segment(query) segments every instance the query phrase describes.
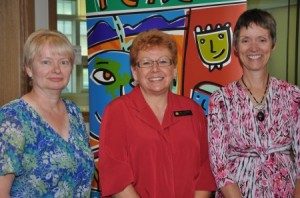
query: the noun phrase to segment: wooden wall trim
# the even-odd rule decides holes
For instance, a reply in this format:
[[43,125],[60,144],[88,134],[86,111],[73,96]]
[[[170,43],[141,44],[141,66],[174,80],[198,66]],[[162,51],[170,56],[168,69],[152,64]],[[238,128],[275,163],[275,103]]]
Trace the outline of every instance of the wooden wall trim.
[[26,75],[22,65],[23,61],[23,50],[24,44],[26,40],[31,33],[35,31],[35,14],[31,11],[35,10],[34,0],[21,0],[19,1],[20,7],[20,22],[21,20],[20,27],[21,31],[20,32],[20,45],[21,51],[20,55],[21,67],[20,75],[21,83],[21,95],[23,95],[29,91],[30,89],[29,81],[29,77]]
[[20,0],[16,1],[6,0],[0,0],[0,14],[1,20],[0,27],[1,31],[0,36],[0,41],[1,45],[0,50],[0,70],[1,68],[0,77],[0,106],[16,98],[20,97],[27,92],[28,88],[28,84],[26,80],[21,66],[22,62],[22,54],[24,42],[29,34],[34,31],[35,22],[34,17],[34,0]]
[[49,12],[49,29],[53,30],[57,30],[57,0],[48,0]]

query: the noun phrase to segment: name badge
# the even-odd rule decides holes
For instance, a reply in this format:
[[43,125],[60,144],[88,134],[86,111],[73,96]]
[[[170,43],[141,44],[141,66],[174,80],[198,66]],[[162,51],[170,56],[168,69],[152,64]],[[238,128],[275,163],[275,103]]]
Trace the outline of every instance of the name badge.
[[184,110],[180,111],[174,111],[174,115],[175,117],[184,116],[188,116],[193,115],[191,110]]

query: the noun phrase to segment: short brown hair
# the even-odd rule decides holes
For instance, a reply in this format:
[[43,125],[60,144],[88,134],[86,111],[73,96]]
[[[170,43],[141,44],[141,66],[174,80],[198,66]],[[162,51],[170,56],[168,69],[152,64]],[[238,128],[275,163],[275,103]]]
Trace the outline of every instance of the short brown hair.
[[240,35],[240,31],[243,27],[248,28],[251,24],[255,24],[269,31],[270,35],[272,39],[272,44],[273,48],[276,42],[276,22],[272,15],[268,12],[260,9],[252,9],[248,10],[241,14],[237,21],[234,29],[233,40],[234,46],[236,46]]
[[138,35],[134,40],[130,48],[130,61],[132,66],[135,67],[137,64],[137,59],[139,51],[144,50],[146,50],[150,48],[158,46],[161,47],[166,47],[170,52],[172,57],[171,57],[174,64],[175,66],[177,63],[177,46],[176,42],[172,36],[159,30],[155,29],[152,29],[147,31],[139,33]]

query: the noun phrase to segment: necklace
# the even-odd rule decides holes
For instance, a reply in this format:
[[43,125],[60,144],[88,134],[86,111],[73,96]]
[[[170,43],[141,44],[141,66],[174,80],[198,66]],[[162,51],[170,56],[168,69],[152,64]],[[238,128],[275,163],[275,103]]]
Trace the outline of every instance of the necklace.
[[262,109],[263,109],[264,105],[262,104],[264,99],[265,99],[266,93],[268,88],[269,80],[269,74],[267,80],[267,81],[265,89],[264,94],[260,102],[258,102],[258,101],[254,96],[250,90],[247,86],[243,79],[243,75],[241,79],[242,81],[242,82],[250,94],[257,104],[257,107],[259,108],[257,108],[259,111],[256,117],[259,121],[263,121],[265,119],[265,115]]

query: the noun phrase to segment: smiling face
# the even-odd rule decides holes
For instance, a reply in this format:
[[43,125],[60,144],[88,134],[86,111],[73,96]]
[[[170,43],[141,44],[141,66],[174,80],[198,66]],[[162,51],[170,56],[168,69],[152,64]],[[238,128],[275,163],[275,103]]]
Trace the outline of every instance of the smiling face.
[[269,30],[263,28],[253,23],[247,27],[241,27],[238,39],[236,44],[235,49],[238,54],[239,58],[244,70],[258,71],[267,69],[267,64],[271,55],[273,49],[273,45]]
[[[132,72],[134,80],[138,82],[142,92],[148,95],[157,95],[166,94],[170,90],[171,82],[175,78],[176,74],[176,66],[173,64],[169,65],[171,66],[159,67],[155,61],[153,67],[146,68],[141,68],[137,66],[132,66]],[[168,49],[164,47],[160,47],[156,46],[157,47],[152,47],[145,50],[141,50],[138,54],[137,58],[138,62],[143,59],[150,59],[156,61],[162,57],[167,57],[171,59],[171,54]]]
[[195,34],[197,43],[197,47],[199,52],[200,57],[205,66],[206,66],[213,69],[216,65],[220,65],[225,66],[228,62],[230,60],[231,44],[231,30],[230,23],[227,23],[223,25],[225,26],[216,25],[218,26],[214,29],[211,24],[207,25],[206,29],[202,29],[201,26],[197,26],[195,30]]
[[70,58],[66,54],[62,54],[58,53],[54,48],[50,48],[49,44],[45,44],[45,45],[41,50],[34,58],[32,63],[30,66],[26,66],[26,71],[28,75],[32,78],[32,83],[33,89],[39,89],[45,91],[49,90],[53,90],[62,91],[67,85],[69,81],[70,76],[72,69],[72,64]]

